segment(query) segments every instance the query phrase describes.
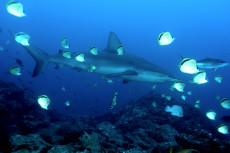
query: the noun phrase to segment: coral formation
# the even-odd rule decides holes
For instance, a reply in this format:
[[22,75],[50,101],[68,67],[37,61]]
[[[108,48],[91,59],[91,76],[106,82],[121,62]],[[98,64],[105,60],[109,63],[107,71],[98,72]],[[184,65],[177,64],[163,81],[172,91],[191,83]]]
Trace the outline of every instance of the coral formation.
[[100,145],[98,142],[98,134],[94,132],[91,134],[90,135],[86,132],[83,133],[85,134],[81,135],[83,136],[79,138],[82,143],[82,146],[87,149],[90,149],[90,151],[95,152],[99,152],[101,150]]
[[[212,125],[211,121],[206,118],[204,114],[192,106],[183,103],[179,103],[174,99],[167,101],[159,95],[151,93],[140,98],[135,102],[131,102],[125,106],[115,109],[108,113],[95,117],[74,117],[62,115],[51,109],[47,111],[40,108],[37,104],[32,92],[28,89],[17,87],[13,84],[0,82],[0,144],[0,152],[41,152],[56,153],[63,152],[70,153],[74,152],[83,153],[93,152],[126,153],[136,152],[141,153],[147,152],[168,153],[172,150],[176,153],[179,148],[190,149],[194,149],[200,152],[211,153],[215,152],[222,153],[228,153],[230,149],[230,144],[227,140],[227,136],[216,133],[216,128]],[[181,118],[171,115],[163,110],[168,105],[182,105],[185,115]],[[153,105],[153,100],[155,104]]]

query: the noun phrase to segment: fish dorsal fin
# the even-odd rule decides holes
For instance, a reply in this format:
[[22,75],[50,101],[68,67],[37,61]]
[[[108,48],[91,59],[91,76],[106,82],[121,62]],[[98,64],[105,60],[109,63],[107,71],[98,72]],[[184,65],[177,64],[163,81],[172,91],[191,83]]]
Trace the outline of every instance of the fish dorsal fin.
[[184,58],[180,53],[179,56],[181,59],[185,59]]
[[108,44],[106,49],[103,50],[106,52],[117,54],[117,49],[122,46],[122,45],[116,34],[114,32],[110,32],[108,40]]

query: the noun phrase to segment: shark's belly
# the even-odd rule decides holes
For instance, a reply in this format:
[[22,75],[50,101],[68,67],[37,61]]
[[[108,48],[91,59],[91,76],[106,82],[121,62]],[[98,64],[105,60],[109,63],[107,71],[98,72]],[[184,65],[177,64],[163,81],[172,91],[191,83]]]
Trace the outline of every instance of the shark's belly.
[[173,77],[159,73],[155,72],[150,72],[152,73],[140,73],[137,75],[128,75],[122,76],[122,78],[135,81],[141,82],[152,83],[156,83],[171,82],[176,81],[177,79]]
[[213,63],[197,63],[198,68],[214,68],[218,66],[211,64]]
[[111,75],[112,76],[117,74],[121,74],[129,70],[125,67],[121,67],[109,66],[102,66],[104,67],[100,67],[96,68],[95,73],[97,73],[105,75]]

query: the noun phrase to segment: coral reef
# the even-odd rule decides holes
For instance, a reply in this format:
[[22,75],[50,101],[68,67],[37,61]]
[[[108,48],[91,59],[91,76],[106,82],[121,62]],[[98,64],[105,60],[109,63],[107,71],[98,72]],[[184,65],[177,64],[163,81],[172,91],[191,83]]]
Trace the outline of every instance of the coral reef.
[[[32,92],[27,89],[18,87],[12,84],[0,82],[0,147],[0,152],[13,152],[17,153],[24,152],[70,153],[87,153],[91,152],[128,153],[147,153],[154,152],[161,153],[178,152],[181,148],[188,149],[194,149],[200,152],[211,153],[228,153],[230,149],[230,144],[226,136],[216,132],[216,129],[203,113],[197,109],[187,104],[179,103],[174,99],[167,101],[160,96],[152,93],[142,97],[138,100],[120,108],[114,110],[108,113],[95,117],[78,117],[64,116],[53,110],[43,110],[37,104]],[[164,111],[166,105],[179,105],[183,107],[184,113],[183,118],[175,117]]]
[[82,137],[80,137],[80,141],[82,142],[82,146],[87,149],[90,149],[90,151],[95,152],[99,152],[101,149],[100,144],[98,142],[98,134],[94,132],[91,134],[90,135],[86,132],[85,131]]

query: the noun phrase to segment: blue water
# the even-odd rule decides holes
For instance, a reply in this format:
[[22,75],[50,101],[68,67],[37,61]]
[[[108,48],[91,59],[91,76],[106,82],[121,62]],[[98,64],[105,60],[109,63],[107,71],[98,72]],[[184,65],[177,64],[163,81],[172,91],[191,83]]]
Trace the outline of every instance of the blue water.
[[[146,0],[142,1],[132,0],[61,0],[53,1],[41,0],[37,1],[23,0],[19,0],[24,6],[26,17],[18,18],[8,13],[5,8],[5,1],[0,1],[0,26],[3,31],[0,35],[0,46],[3,46],[7,51],[0,52],[0,79],[9,82],[13,82],[20,86],[23,84],[34,91],[35,96],[42,94],[48,95],[51,100],[50,108],[55,109],[65,114],[84,115],[95,115],[110,111],[109,108],[114,92],[118,91],[118,102],[114,109],[116,109],[126,104],[131,100],[134,100],[154,90],[151,89],[152,84],[132,82],[123,85],[121,79],[114,79],[114,84],[109,84],[99,75],[86,72],[77,72],[66,67],[56,70],[54,69],[55,65],[51,64],[46,68],[42,74],[35,78],[31,77],[35,63],[32,57],[18,44],[14,40],[8,32],[10,30],[15,33],[20,32],[25,32],[31,36],[30,42],[42,49],[49,54],[56,54],[61,47],[60,42],[61,38],[66,37],[70,43],[70,51],[88,51],[93,46],[97,47],[100,51],[106,47],[109,33],[112,31],[116,33],[121,41],[126,52],[143,58],[159,65],[173,74],[185,82],[186,86],[185,90],[191,90],[193,94],[184,102],[193,105],[197,99],[201,100],[201,110],[205,112],[211,109],[217,111],[217,119],[223,115],[229,115],[229,110],[222,108],[216,99],[216,95],[220,95],[221,98],[230,98],[230,67],[221,68],[216,71],[212,70],[206,70],[207,74],[208,83],[202,85],[190,84],[189,81],[193,76],[179,72],[178,64],[180,60],[180,54],[186,57],[194,58],[198,60],[207,57],[212,57],[221,59],[230,62],[230,54],[229,50],[230,34],[230,2],[227,0],[216,1],[218,0],[173,0]],[[159,34],[164,31],[168,31],[176,38],[173,43],[167,46],[159,46],[156,40]],[[161,94],[161,93],[168,94],[182,102],[180,95],[177,91],[173,92],[169,90],[171,83],[158,84],[155,92]],[[21,76],[13,76],[8,74],[8,70],[12,65],[16,65],[15,57],[22,59],[24,65]],[[223,83],[219,84],[214,79],[215,74],[223,76]],[[64,102],[68,100],[73,104],[70,109],[66,110]],[[6,45],[6,40],[10,40],[10,44]],[[62,91],[61,87],[65,87],[66,92]],[[97,82],[96,88],[92,85]]]

